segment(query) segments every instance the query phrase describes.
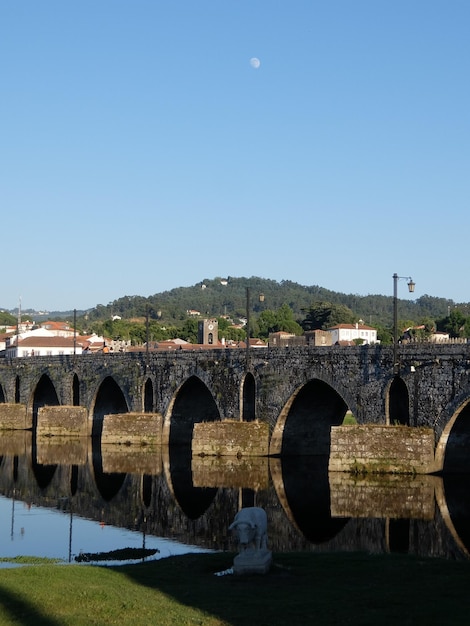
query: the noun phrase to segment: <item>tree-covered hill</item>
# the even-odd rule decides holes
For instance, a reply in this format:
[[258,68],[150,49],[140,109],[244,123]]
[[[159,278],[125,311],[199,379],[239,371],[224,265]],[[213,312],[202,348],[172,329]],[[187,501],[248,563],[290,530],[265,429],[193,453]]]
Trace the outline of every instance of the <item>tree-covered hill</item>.
[[[174,325],[180,324],[187,319],[189,310],[199,311],[202,317],[219,317],[225,315],[234,318],[244,317],[246,313],[247,297],[247,287],[250,295],[250,312],[255,315],[265,310],[276,310],[286,304],[292,309],[294,318],[300,321],[304,319],[308,310],[316,303],[325,302],[349,307],[357,320],[361,319],[367,324],[375,326],[391,326],[393,317],[393,296],[346,294],[332,291],[317,285],[305,286],[286,280],[279,282],[273,280],[256,277],[233,277],[223,278],[217,277],[212,279],[207,278],[195,285],[187,287],[179,287],[147,297],[136,296],[124,296],[106,305],[98,305],[88,312],[88,320],[93,321],[102,321],[116,315],[126,319],[145,317]],[[427,318],[435,320],[445,317],[449,311],[457,306],[452,300],[424,295],[415,300],[399,299],[399,317],[414,322]],[[264,298],[260,301],[261,293]]]
[[[44,313],[22,311],[22,318],[40,322],[46,316],[50,319],[76,319],[78,331],[82,334],[96,333],[116,340],[131,341],[132,345],[141,345],[148,341],[161,341],[178,337],[195,343],[198,336],[198,319],[210,317],[218,318],[220,335],[229,341],[243,341],[246,337],[247,304],[249,304],[250,336],[267,339],[270,333],[282,330],[297,335],[309,330],[329,328],[339,323],[362,323],[376,328],[378,339],[384,344],[390,344],[393,338],[393,295],[347,294],[332,291],[318,285],[306,286],[287,280],[277,281],[255,277],[214,277],[188,287],[179,287],[147,297],[137,295],[121,297],[105,305],[100,304],[87,311]],[[450,337],[470,337],[470,305],[424,294],[415,300],[398,298],[398,329],[400,333],[411,326],[417,339],[424,339],[437,329],[449,333]],[[17,311],[5,312],[4,325],[10,325],[17,320]]]

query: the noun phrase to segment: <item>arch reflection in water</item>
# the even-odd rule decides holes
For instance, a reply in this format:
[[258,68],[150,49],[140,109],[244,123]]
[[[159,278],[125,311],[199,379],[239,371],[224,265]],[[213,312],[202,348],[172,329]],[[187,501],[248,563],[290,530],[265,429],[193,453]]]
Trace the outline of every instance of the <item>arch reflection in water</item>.
[[436,477],[377,477],[368,480],[343,474],[333,475],[326,470],[326,461],[313,457],[282,459],[193,459],[187,449],[165,447],[126,454],[125,446],[108,446],[88,454],[88,462],[67,464],[55,456],[62,446],[41,442],[41,457],[56,467],[54,474],[39,463],[32,464],[31,433],[22,433],[23,441],[0,434],[0,493],[9,498],[14,491],[16,500],[57,509],[68,515],[87,517],[106,524],[136,530],[147,536],[167,537],[204,548],[234,548],[227,529],[239,507],[248,504],[264,507],[268,515],[270,547],[274,552],[290,550],[327,551],[361,550],[378,551],[403,550],[420,554],[467,558],[470,504],[464,479],[454,482]]
[[461,410],[457,415],[448,435],[445,448],[444,467],[444,472],[447,474],[451,473],[466,474],[470,474],[470,401]]
[[447,525],[460,549],[470,556],[470,488],[469,484],[470,478],[468,474],[445,476],[442,483],[442,500],[445,504],[442,513]]
[[104,472],[102,459],[101,448],[97,445],[93,445],[92,450],[92,461],[95,483],[99,492],[105,501],[109,502],[119,493],[124,483],[126,477],[126,473],[119,473],[115,472],[109,473]]
[[[329,477],[328,470],[328,457],[321,457],[315,456],[309,457],[304,456],[300,457],[284,457],[276,461],[272,460],[272,473],[282,477],[277,483],[278,496],[283,504],[288,517],[305,538],[315,544],[321,544],[335,537],[348,522],[348,518],[333,518],[331,514]],[[276,464],[280,464],[280,468],[274,469]]]
[[203,487],[194,486],[193,480],[191,463],[192,461],[191,448],[184,446],[177,446],[164,450],[168,453],[164,456],[167,481],[172,494],[187,517],[191,520],[195,520],[205,513],[213,501],[217,493],[217,488]]

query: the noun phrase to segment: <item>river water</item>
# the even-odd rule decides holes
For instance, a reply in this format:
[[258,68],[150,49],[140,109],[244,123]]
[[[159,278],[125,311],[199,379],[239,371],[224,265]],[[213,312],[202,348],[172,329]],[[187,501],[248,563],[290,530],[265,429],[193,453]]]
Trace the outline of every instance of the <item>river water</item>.
[[[389,475],[354,476],[328,472],[326,458],[300,457],[287,459],[191,457],[191,450],[124,446],[95,446],[92,439],[34,438],[30,432],[0,432],[0,566],[8,567],[17,556],[57,558],[63,563],[102,560],[107,563],[152,559],[201,550],[237,550],[228,527],[241,506],[262,506],[268,514],[269,548],[274,551],[365,551],[373,553],[398,552],[463,560],[469,558],[470,540],[470,493],[467,475],[450,477]],[[128,549],[125,556],[113,552]]]

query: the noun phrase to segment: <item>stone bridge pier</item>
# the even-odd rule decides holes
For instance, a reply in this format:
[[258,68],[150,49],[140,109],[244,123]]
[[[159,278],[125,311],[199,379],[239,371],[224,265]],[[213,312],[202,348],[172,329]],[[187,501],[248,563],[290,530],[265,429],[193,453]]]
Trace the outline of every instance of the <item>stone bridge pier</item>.
[[233,349],[195,350],[175,350],[163,352],[20,358],[0,361],[0,417],[4,428],[37,428],[40,409],[50,406],[77,407],[85,414],[87,434],[100,438],[106,417],[115,414],[153,414],[161,417],[163,443],[190,445],[195,423],[222,420],[259,421],[269,425],[270,455],[329,455],[332,427],[341,425],[349,409],[359,424],[396,425],[430,428],[435,433],[436,457],[441,467],[453,471],[469,465],[470,435],[470,352],[467,345],[408,344],[399,347],[399,376],[394,376],[392,348],[383,346],[267,348],[253,349],[249,352]]

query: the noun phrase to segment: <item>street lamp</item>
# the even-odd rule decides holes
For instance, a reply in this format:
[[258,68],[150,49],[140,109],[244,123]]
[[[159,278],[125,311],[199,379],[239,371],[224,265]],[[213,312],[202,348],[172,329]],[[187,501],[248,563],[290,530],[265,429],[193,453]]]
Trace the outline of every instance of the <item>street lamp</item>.
[[[250,287],[246,287],[246,368],[248,371],[249,365],[250,343],[250,312],[251,304],[250,299],[251,295],[251,291]],[[260,303],[264,302],[265,298],[264,292],[258,295],[258,299]]]
[[398,305],[397,288],[398,280],[402,279],[407,280],[408,289],[410,293],[414,293],[415,285],[411,277],[402,277],[394,273],[393,276],[393,366],[394,374],[398,375],[399,371],[397,355],[398,337]]
[[76,309],[74,309],[73,326],[74,331],[73,338],[73,351],[74,357],[76,354],[77,337],[76,328]]
[[148,369],[149,361],[149,308],[147,304],[146,311],[146,369]]
[[249,364],[249,352],[250,330],[250,287],[246,287],[246,369],[248,372]]

